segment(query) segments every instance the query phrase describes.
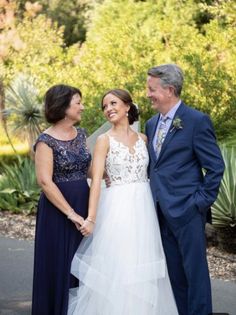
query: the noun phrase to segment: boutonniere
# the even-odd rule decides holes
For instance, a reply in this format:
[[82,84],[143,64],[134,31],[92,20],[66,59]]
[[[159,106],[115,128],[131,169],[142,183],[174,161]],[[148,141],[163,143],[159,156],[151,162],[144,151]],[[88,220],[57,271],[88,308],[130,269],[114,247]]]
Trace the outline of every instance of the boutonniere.
[[172,126],[172,127],[170,131],[171,133],[174,129],[178,130],[179,129],[183,129],[182,121],[177,115],[173,121]]

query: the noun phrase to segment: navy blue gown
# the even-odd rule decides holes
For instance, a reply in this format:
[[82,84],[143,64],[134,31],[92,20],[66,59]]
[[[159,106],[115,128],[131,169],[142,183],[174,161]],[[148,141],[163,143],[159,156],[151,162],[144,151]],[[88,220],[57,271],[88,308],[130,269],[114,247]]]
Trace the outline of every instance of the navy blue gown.
[[[78,287],[78,280],[70,274],[71,261],[82,239],[82,235],[68,218],[48,200],[42,191],[38,206],[36,225],[35,248],[33,285],[32,315],[67,315],[69,288]],[[87,173],[91,160],[91,156],[86,146],[86,135],[83,129],[78,128],[76,138],[68,141],[58,140],[47,134],[42,133],[37,140],[34,148],[36,151],[37,143],[42,142],[46,143],[53,151],[53,180],[65,198],[74,210],[80,215],[85,218],[87,217],[89,192],[89,187],[87,183]]]

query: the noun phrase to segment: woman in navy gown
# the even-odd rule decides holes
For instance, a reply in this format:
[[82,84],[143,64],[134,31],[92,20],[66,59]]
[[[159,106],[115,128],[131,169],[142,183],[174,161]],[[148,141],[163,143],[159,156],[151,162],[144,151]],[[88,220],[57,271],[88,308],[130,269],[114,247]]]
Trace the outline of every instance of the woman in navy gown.
[[45,118],[52,125],[39,136],[34,147],[37,180],[42,189],[38,207],[36,228],[33,288],[32,315],[67,315],[69,289],[78,286],[78,280],[70,274],[71,261],[82,238],[79,228],[87,217],[89,190],[87,178],[91,157],[86,145],[86,135],[83,129],[74,127],[81,119],[81,114],[84,108],[81,102],[82,95],[79,89],[64,85],[57,85],[50,88],[45,95]]

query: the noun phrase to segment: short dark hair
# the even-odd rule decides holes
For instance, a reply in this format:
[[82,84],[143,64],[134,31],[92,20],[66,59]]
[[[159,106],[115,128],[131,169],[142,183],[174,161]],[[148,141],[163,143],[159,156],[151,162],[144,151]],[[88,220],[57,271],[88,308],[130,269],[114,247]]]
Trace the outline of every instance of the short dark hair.
[[131,107],[130,108],[128,112],[128,116],[129,124],[131,125],[136,121],[138,121],[139,117],[139,111],[137,105],[133,103],[132,97],[131,96],[128,91],[121,89],[114,89],[107,91],[103,96],[101,102],[101,106],[102,110],[104,109],[103,106],[103,101],[106,95],[111,94],[117,97],[121,100],[127,105]]
[[184,77],[183,79],[183,73],[180,67],[175,64],[162,64],[164,65],[155,66],[148,70],[148,75],[155,77],[160,79],[160,82],[163,87],[170,85],[174,87],[175,93],[176,96],[180,96],[182,89]]
[[64,118],[65,118],[65,113],[70,104],[73,95],[78,94],[82,97],[82,93],[81,93],[80,89],[67,85],[59,84],[53,86],[47,90],[44,100],[45,100],[45,117],[48,123],[55,123],[59,121]]

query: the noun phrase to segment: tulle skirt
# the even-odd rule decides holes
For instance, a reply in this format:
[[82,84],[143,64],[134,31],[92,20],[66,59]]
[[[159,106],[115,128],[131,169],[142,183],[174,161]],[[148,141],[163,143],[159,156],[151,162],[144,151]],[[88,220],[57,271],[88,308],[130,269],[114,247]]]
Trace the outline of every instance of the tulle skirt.
[[80,286],[70,290],[68,315],[178,315],[171,287],[167,270],[165,258],[162,246],[158,221],[150,189],[148,182],[112,186],[102,190],[97,215],[97,222],[93,234],[82,241],[72,261],[71,273],[80,280]]

